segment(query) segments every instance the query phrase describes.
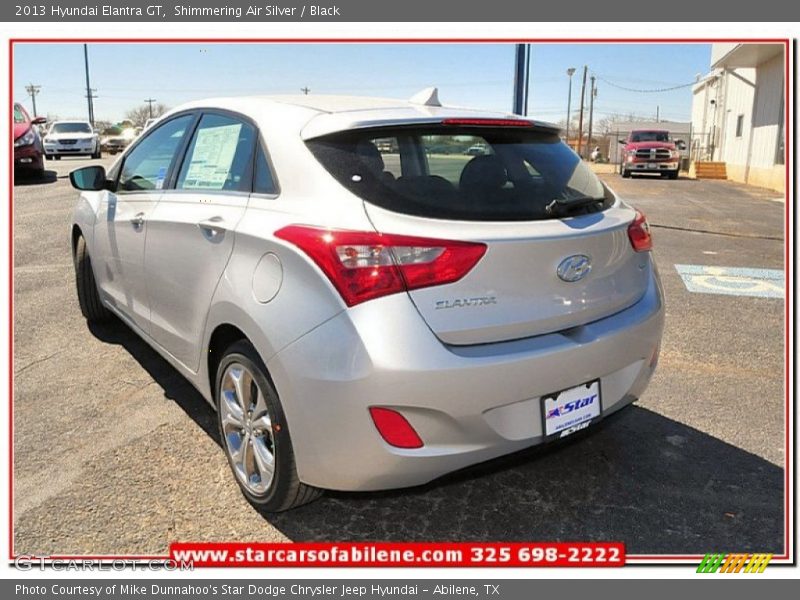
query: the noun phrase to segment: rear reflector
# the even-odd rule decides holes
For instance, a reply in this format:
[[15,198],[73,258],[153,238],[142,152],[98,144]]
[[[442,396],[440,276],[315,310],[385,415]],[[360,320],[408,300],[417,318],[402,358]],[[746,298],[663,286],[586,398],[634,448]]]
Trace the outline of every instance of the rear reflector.
[[479,243],[433,239],[373,232],[323,229],[309,226],[291,225],[277,231],[274,236],[293,244],[307,254],[329,279],[349,307],[368,300],[404,291],[450,283],[459,280],[473,268],[486,252],[486,244]]
[[369,410],[371,417],[378,431],[385,441],[394,447],[411,449],[423,447],[423,443],[418,434],[408,422],[403,415],[396,411],[391,409],[378,407],[370,407]]
[[492,119],[470,118],[449,118],[442,121],[442,125],[453,126],[467,126],[490,127],[534,127],[533,123],[529,121],[521,119]]
[[628,228],[628,235],[633,249],[637,252],[644,252],[652,250],[652,239],[649,225],[644,214],[637,210],[635,218]]

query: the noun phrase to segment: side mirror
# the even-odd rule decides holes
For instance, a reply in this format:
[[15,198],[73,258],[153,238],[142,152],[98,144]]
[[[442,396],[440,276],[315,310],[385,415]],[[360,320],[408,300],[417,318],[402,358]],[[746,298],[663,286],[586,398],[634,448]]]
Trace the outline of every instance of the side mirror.
[[48,120],[44,117],[38,117],[34,119],[30,122],[34,125],[41,125],[46,123],[47,121]]
[[87,191],[100,191],[106,188],[106,172],[103,166],[88,166],[72,171],[69,175],[72,186],[78,190]]
[[626,140],[618,140],[618,143],[622,145],[625,145],[627,143]]

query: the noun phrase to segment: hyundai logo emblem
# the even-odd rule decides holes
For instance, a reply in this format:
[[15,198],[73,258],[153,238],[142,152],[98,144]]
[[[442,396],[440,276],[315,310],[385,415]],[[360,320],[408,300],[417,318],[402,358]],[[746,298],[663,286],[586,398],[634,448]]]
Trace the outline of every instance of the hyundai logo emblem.
[[585,255],[573,255],[562,260],[557,269],[557,274],[559,278],[566,282],[575,282],[581,280],[590,272],[592,267],[590,258]]

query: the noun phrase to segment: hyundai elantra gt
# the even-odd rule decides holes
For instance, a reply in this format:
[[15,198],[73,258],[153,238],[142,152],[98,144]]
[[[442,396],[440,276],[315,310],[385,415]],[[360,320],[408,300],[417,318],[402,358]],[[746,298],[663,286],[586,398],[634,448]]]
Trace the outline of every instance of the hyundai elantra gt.
[[421,484],[457,469],[579,431],[642,396],[656,365],[663,326],[663,298],[646,217],[617,198],[561,140],[555,126],[511,115],[443,107],[431,91],[407,101],[323,96],[226,98],[189,103],[170,112],[132,144],[108,172],[98,165],[73,171],[71,181],[80,191],[71,230],[79,305],[87,321],[120,318],[185,376],[217,410],[222,445],[238,485],[252,503],[272,512],[314,500],[322,489],[377,490]]

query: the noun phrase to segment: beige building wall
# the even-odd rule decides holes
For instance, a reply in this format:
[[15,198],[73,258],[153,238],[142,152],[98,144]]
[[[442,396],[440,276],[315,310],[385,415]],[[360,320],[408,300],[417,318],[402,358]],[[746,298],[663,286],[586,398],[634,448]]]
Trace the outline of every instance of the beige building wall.
[[[710,160],[710,146],[714,145],[714,160],[726,162],[728,179],[783,192],[785,188],[785,167],[778,151],[780,133],[783,120],[784,74],[783,55],[779,54],[752,68],[736,68],[716,69],[693,89],[692,124],[694,131],[707,133],[705,154],[699,154],[700,160]],[[737,44],[714,44],[712,48],[712,64],[729,53]]]

